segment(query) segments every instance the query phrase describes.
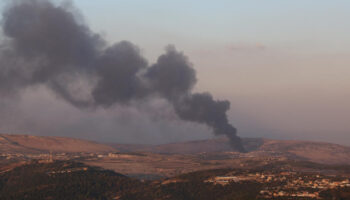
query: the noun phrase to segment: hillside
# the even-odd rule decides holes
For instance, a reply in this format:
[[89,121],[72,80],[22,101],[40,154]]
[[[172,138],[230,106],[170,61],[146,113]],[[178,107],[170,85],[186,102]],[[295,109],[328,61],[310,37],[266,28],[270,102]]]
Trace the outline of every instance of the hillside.
[[[311,161],[320,163],[343,164],[350,164],[350,147],[336,144],[320,142],[286,140],[277,140],[253,138],[243,138],[244,147],[249,151],[248,155],[257,153],[268,156],[269,155],[278,154],[290,158]],[[138,146],[132,144],[128,150],[128,145],[113,144],[112,146],[123,151],[140,151],[167,154],[196,154],[205,152],[208,153],[215,153],[232,151],[226,138],[216,138],[214,139],[204,140],[158,145],[147,145],[149,146],[142,145]]]
[[[343,173],[342,169],[335,167],[300,161],[301,162],[289,161],[271,163],[265,166],[254,168],[227,168],[203,170],[155,180],[140,180],[128,177],[122,174],[72,161],[58,161],[47,163],[41,163],[37,161],[32,161],[0,173],[0,199],[4,200],[21,199],[33,200],[50,199],[62,199],[93,200],[108,199],[131,200],[214,200],[220,199],[225,200],[280,199],[298,199],[303,200],[310,199],[350,199],[349,176],[328,176],[318,171],[324,169],[333,169]],[[300,170],[300,165],[308,171],[304,172]]]
[[80,163],[65,161],[57,161],[52,163],[44,163],[33,162],[22,165],[4,173],[0,173],[0,199],[4,200],[19,199],[37,200],[42,199],[105,199],[111,199],[115,196],[136,187],[140,186],[140,181],[126,177],[127,176],[110,171],[87,166]]
[[[39,200],[44,199],[71,199],[84,200],[88,199],[92,200],[105,199],[134,200],[152,200],[156,199],[161,200],[190,200],[199,199],[203,200],[224,199],[255,199],[261,187],[258,183],[234,183],[224,186],[205,182],[201,177],[205,176],[211,172],[201,172],[198,176],[185,175],[186,181],[178,183],[174,182],[170,184],[162,180],[152,181],[140,181],[136,179],[130,178],[118,173],[89,166],[79,163],[63,161],[57,161],[52,163],[44,163],[32,162],[15,168],[7,172],[0,174],[0,199],[6,200],[17,199]],[[217,174],[212,172],[211,176]],[[217,173],[221,172],[219,169]]]
[[[233,152],[230,147],[226,138],[219,138],[204,140],[159,145],[113,144],[108,145],[80,139],[61,137],[52,137],[21,135],[16,135],[0,134],[0,151],[4,153],[21,153],[25,154],[36,153],[47,153],[51,151],[58,153],[86,153],[91,152],[96,153],[101,152],[147,152],[157,154],[193,154],[210,153],[214,157],[223,152]],[[244,154],[235,153],[245,157],[268,157],[279,156],[291,159],[310,161],[319,163],[334,164],[350,164],[350,147],[341,145],[321,142],[286,140],[277,140],[253,138],[243,138],[244,147],[249,151]]]
[[302,141],[298,141],[288,140],[284,141],[278,140],[265,140],[263,144],[259,148],[260,151],[266,151],[279,152],[292,155],[293,156],[310,161],[329,164],[344,164],[342,163],[350,164],[350,147],[336,144],[320,142]]
[[63,137],[56,137],[21,135],[16,135],[0,134],[0,151],[8,153],[29,153],[50,152],[48,151],[57,152],[75,153],[80,152],[102,152],[117,151],[113,147],[106,145],[80,139],[69,138]]

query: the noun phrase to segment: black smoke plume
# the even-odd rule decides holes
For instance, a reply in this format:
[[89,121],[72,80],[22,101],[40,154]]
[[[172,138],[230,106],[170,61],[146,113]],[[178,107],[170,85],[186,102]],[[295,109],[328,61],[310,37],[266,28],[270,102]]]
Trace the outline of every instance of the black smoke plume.
[[226,135],[231,141],[233,147],[240,151],[244,151],[240,138],[236,134],[236,130],[228,121],[226,113],[231,105],[228,101],[217,101],[208,93],[193,93],[192,89],[196,83],[196,73],[188,59],[183,53],[179,52],[172,46],[167,46],[165,54],[158,58],[157,62],[151,65],[142,56],[138,47],[128,41],[124,41],[108,46],[106,41],[99,35],[94,33],[83,23],[78,20],[72,8],[68,6],[58,6],[47,0],[18,0],[12,2],[3,13],[2,28],[4,36],[1,41],[0,52],[0,89],[1,95],[14,95],[29,87],[40,85],[45,85],[57,94],[61,98],[80,109],[92,109],[100,107],[109,107],[117,104],[126,106],[132,102],[140,101],[150,97],[163,98],[173,105],[174,110],[180,119],[193,122],[205,124],[211,127],[215,135]]

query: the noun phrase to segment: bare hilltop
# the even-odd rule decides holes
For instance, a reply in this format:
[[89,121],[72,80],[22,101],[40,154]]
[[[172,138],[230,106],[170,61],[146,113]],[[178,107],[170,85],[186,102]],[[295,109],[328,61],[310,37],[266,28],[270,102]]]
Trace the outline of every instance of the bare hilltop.
[[3,153],[33,153],[50,152],[48,151],[57,152],[73,153],[86,152],[102,152],[117,151],[112,147],[107,145],[85,140],[81,139],[70,138],[64,137],[58,137],[40,136],[24,135],[0,134],[0,151]]

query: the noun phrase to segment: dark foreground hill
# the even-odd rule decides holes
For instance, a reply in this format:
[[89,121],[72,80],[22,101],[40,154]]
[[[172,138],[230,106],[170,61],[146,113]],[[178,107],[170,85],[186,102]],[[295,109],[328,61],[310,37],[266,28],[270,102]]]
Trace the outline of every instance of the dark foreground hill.
[[117,195],[122,195],[124,191],[128,191],[139,186],[141,182],[137,180],[129,178],[120,174],[110,171],[89,167],[79,163],[58,161],[51,163],[42,163],[34,162],[17,167],[9,171],[0,174],[0,199],[4,200],[17,199],[39,200],[44,199],[78,199],[111,199]]
[[[57,161],[50,163],[31,162],[14,168],[5,172],[0,172],[0,200],[7,200],[23,199],[30,200],[60,200],[64,199],[87,200],[117,199],[122,200],[231,200],[277,199],[316,199],[305,195],[315,195],[319,199],[350,199],[350,187],[332,187],[337,183],[344,185],[350,181],[345,177],[328,177],[318,173],[292,171],[292,168],[286,169],[287,166],[301,165],[311,168],[321,168],[325,166],[304,162],[287,161],[274,166],[261,167],[254,169],[219,169],[200,171],[184,174],[170,178],[151,181],[141,181],[110,171],[88,166],[83,164],[69,161]],[[220,181],[222,177],[238,179],[238,181]],[[285,191],[276,196],[272,196],[279,191]],[[341,169],[347,171],[348,167]],[[314,185],[323,187],[313,187]]]
[[135,200],[152,200],[156,199],[163,200],[167,199],[172,200],[199,199],[203,200],[224,199],[250,199],[255,198],[259,189],[258,185],[254,183],[240,184],[234,184],[226,186],[214,185],[211,183],[205,183],[201,178],[191,178],[184,183],[163,184],[159,181],[152,182],[148,181],[145,182],[130,178],[114,172],[86,166],[79,163],[58,161],[51,163],[41,163],[35,162],[17,167],[9,171],[0,174],[0,200],[21,199],[33,200],[50,199],[54,200],[71,199],[77,200],[98,199],[112,199]]

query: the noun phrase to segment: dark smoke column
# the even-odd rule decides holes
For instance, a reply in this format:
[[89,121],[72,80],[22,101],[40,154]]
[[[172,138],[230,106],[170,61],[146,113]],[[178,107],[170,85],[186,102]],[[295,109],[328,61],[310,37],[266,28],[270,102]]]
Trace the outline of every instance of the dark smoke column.
[[80,109],[89,109],[108,108],[112,106],[131,106],[131,102],[136,103],[148,98],[165,98],[173,107],[175,112],[181,120],[205,124],[211,128],[216,135],[226,135],[230,140],[233,148],[239,151],[244,151],[241,140],[236,134],[236,129],[228,122],[227,113],[231,104],[227,101],[221,101],[215,100],[210,93],[193,93],[192,90],[197,80],[195,71],[188,59],[183,53],[179,52],[172,46],[166,47],[166,53],[160,56],[155,64],[149,65],[146,59],[142,56],[138,47],[130,42],[124,41],[110,45],[99,35],[92,32],[89,27],[76,19],[74,9],[66,5],[62,6],[57,5],[48,0],[16,0],[11,2],[4,11],[1,24],[5,37],[0,44],[0,95],[7,96],[23,92],[26,88],[41,85],[45,86],[50,89],[61,99]]
[[213,129],[214,134],[219,135],[226,135],[230,140],[231,146],[238,151],[245,152],[245,150],[242,144],[241,140],[236,134],[236,129],[228,121],[226,113],[230,106],[230,101],[215,101],[212,96],[208,93],[196,93],[185,97],[175,104],[175,110],[179,117],[184,120],[196,122],[203,123],[207,125]]
[[196,73],[187,57],[180,52],[177,52],[174,46],[168,46],[164,55],[160,56],[156,64],[150,67],[146,76],[153,84],[153,89],[162,96],[171,102],[177,115],[183,120],[188,121],[205,124],[211,128],[215,135],[226,135],[230,140],[231,145],[236,151],[245,152],[245,150],[240,139],[237,135],[236,130],[228,121],[226,114],[230,107],[230,101],[215,101],[210,93],[192,93],[192,89],[196,82]]

